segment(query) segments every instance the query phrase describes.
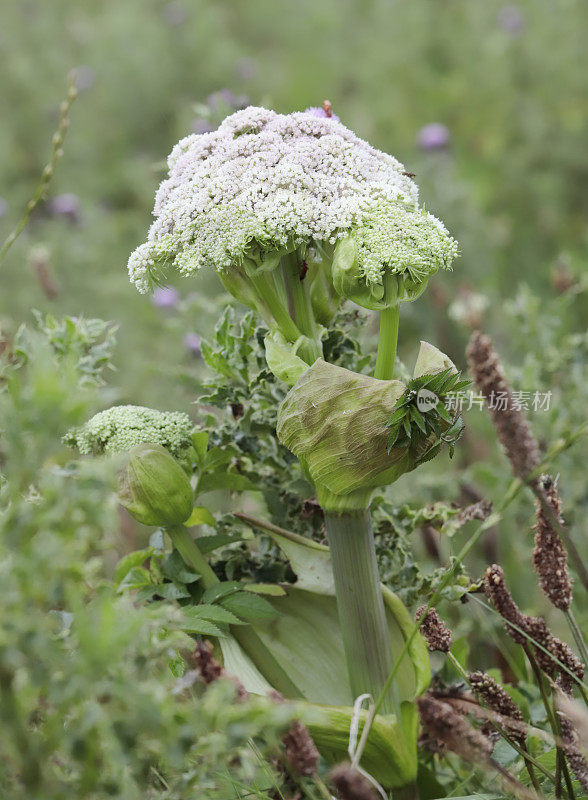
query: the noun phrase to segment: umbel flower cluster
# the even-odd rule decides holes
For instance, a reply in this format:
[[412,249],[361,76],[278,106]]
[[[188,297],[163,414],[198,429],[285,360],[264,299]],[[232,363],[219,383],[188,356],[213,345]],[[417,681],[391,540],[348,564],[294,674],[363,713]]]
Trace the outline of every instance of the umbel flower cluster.
[[[449,268],[458,246],[437,218],[418,207],[418,188],[396,159],[372,147],[333,117],[318,117],[306,111],[283,115],[263,108],[249,107],[226,118],[217,131],[186,137],[175,146],[168,160],[169,176],[158,189],[154,211],[155,218],[146,241],[129,257],[129,275],[140,291],[147,292],[173,268],[186,276],[207,265],[223,273],[243,269],[248,276],[274,269],[284,255],[297,251],[302,258],[311,245],[331,254],[337,243],[354,236],[351,260],[347,253],[345,269],[370,287],[376,287],[375,297],[380,300],[385,291],[385,276],[406,274],[410,280],[421,283],[440,268]],[[344,296],[348,281],[339,281],[338,292]]]
[[66,443],[78,449],[81,454],[88,455],[114,454],[127,452],[137,445],[148,443],[160,445],[176,458],[181,458],[191,446],[190,436],[193,426],[188,415],[180,412],[164,412],[146,407],[130,405],[122,405],[112,407],[95,415],[82,426],[70,431],[65,438]]

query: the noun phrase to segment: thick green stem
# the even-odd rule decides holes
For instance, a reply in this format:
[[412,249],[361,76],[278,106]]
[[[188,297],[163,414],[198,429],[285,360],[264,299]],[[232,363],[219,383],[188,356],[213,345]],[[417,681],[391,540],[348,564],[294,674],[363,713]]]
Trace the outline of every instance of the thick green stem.
[[397,305],[385,309],[380,312],[380,327],[376,363],[374,377],[378,379],[387,380],[393,379],[396,355],[399,321],[399,306]]
[[[339,514],[326,513],[325,519],[335,583],[339,620],[353,697],[369,692],[375,700],[379,696],[393,666],[393,662],[376,559],[375,548],[369,512],[365,510],[360,512]],[[383,713],[398,713],[399,702],[393,686],[386,696],[382,705]]]
[[280,331],[288,341],[294,343],[301,336],[301,332],[290,316],[287,310],[283,304],[275,288],[273,281],[269,280],[267,275],[261,274],[250,278],[251,281],[256,291],[262,300],[270,310],[277,325]]
[[290,306],[290,312],[298,328],[310,341],[301,348],[301,356],[312,364],[316,359],[322,355],[322,349],[317,339],[317,330],[307,282],[305,281],[297,254],[295,252],[289,254],[282,259],[282,271]]
[[[300,699],[302,695],[298,687],[294,684],[256,633],[250,626],[234,626],[230,629],[232,635],[272,687],[289,699]],[[180,554],[185,562],[199,574],[203,586],[207,589],[221,582],[218,578],[202,554],[194,540],[185,526],[181,525],[166,529],[173,544]]]

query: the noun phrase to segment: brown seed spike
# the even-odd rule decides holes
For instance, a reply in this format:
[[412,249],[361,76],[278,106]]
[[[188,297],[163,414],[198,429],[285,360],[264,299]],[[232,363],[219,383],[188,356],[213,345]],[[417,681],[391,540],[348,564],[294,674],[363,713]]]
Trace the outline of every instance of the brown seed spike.
[[349,763],[344,763],[335,767],[331,772],[329,777],[330,781],[335,788],[341,800],[377,800],[377,795],[367,779]]
[[493,745],[490,741],[447,703],[441,701],[429,695],[424,695],[417,700],[422,726],[428,735],[446,745],[448,749],[470,762],[479,763],[486,763],[492,753]]
[[521,631],[528,632],[530,618],[521,612],[506,586],[503,568],[495,564],[487,569],[484,579],[484,590],[486,595],[498,612],[507,621],[507,631],[518,644],[526,644],[527,638]]
[[[452,639],[451,632],[438,615],[436,609],[432,608],[427,611],[426,606],[421,606],[416,613],[416,621],[421,622],[420,626],[420,630],[428,646],[431,651],[449,652],[452,645]],[[425,614],[423,621],[420,621]]]
[[541,460],[537,443],[522,410],[515,404],[511,388],[506,379],[503,368],[488,336],[476,331],[471,336],[466,352],[471,373],[478,388],[487,401],[487,406],[500,441],[512,466],[514,474],[522,480],[526,480],[528,475],[538,466]]
[[[560,538],[539,502],[537,502],[535,533],[535,544],[532,557],[534,568],[539,578],[540,586],[548,598],[555,607],[563,611],[568,611],[572,598],[572,583],[569,576],[567,552]],[[561,503],[555,482],[546,474],[539,479],[540,486],[544,490],[547,501],[559,522],[563,523],[561,512]]]
[[501,718],[499,722],[509,731],[515,740],[522,744],[525,740],[524,719],[521,711],[504,688],[488,674],[477,671],[468,674],[468,681],[477,697]]

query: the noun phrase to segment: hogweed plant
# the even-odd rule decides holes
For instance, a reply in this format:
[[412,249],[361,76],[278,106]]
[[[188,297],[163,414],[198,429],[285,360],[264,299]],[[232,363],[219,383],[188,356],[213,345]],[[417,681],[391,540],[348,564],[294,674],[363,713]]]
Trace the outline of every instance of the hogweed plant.
[[[398,369],[396,356],[400,304],[418,299],[437,270],[450,268],[458,247],[441,222],[419,206],[417,186],[398,160],[375,149],[343,126],[326,104],[325,109],[284,115],[253,106],[232,114],[214,131],[188,137],[177,144],[169,159],[169,177],[159,186],[149,238],[129,257],[129,276],[142,293],[153,291],[175,273],[188,277],[203,268],[214,268],[227,291],[250,311],[238,322],[231,310],[224,312],[217,326],[217,349],[203,342],[202,355],[218,376],[202,406],[203,426],[194,428],[186,415],[134,406],[115,406],[69,432],[65,440],[84,454],[114,456],[120,474],[119,500],[138,521],[159,528],[147,549],[126,556],[116,570],[121,589],[136,590],[138,599],[178,601],[186,633],[215,640],[214,654],[206,654],[206,675],[234,675],[244,693],[275,694],[294,703],[301,729],[289,733],[316,766],[315,746],[328,763],[352,762],[338,767],[331,778],[342,798],[356,798],[391,789],[394,797],[416,797],[418,720],[434,751],[455,753],[501,775],[505,791],[530,792],[492,757],[496,730],[521,754],[537,796],[542,794],[536,772],[553,774],[527,750],[526,725],[519,709],[490,675],[465,672],[451,651],[451,636],[432,607],[440,598],[476,595],[483,583],[470,584],[461,573],[463,558],[529,479],[539,503],[534,563],[546,594],[569,615],[565,552],[558,550],[556,572],[550,576],[546,550],[557,545],[561,516],[552,486],[537,476],[542,462],[521,419],[501,420],[499,434],[509,452],[519,481],[493,514],[485,503],[460,511],[440,503],[429,514],[449,529],[478,518],[482,522],[447,570],[424,581],[401,547],[392,557],[381,549],[382,534],[400,523],[377,492],[434,458],[445,444],[452,454],[463,425],[447,399],[466,385],[450,359],[429,343],[421,342],[412,376]],[[566,693],[584,678],[580,661],[539,622],[511,613],[494,600],[496,609],[523,639],[545,695],[547,677]],[[260,494],[277,523],[232,507],[231,524],[215,518],[200,498],[217,489]],[[414,569],[413,595],[429,598],[414,622],[400,597],[383,582],[378,568],[404,557],[404,570]],[[427,690],[431,676],[428,649],[443,652],[472,690],[468,699]],[[379,314],[379,336],[376,353],[360,354],[346,301]],[[574,748],[569,726],[550,703],[552,733],[557,746],[557,786],[570,777],[562,755]],[[210,405],[230,410],[235,425],[223,425],[205,411]],[[488,712],[484,729],[472,726],[465,716],[475,708]],[[489,380],[475,355],[472,362],[475,380]],[[315,492],[300,510],[300,486]],[[264,545],[257,545],[251,531],[263,534]],[[328,546],[319,540],[323,518]],[[483,584],[490,597],[493,584],[488,576]],[[168,554],[162,534],[167,534],[173,548]],[[235,519],[249,526],[236,534]],[[391,565],[385,583],[394,582]]]

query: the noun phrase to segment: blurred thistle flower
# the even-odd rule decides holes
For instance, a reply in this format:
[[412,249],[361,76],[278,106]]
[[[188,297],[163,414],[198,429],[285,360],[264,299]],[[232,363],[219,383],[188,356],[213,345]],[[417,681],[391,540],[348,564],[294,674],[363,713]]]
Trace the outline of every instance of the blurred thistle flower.
[[194,332],[188,332],[184,338],[184,347],[191,353],[196,356],[201,356],[201,337]]
[[181,25],[187,20],[187,12],[183,4],[176,0],[172,0],[172,2],[167,3],[162,10],[162,15],[166,23],[172,27],[176,27]]
[[[535,539],[532,557],[534,569],[538,576],[541,588],[554,606],[565,612],[569,609],[572,598],[572,583],[569,576],[567,551],[557,532],[537,500]],[[539,483],[545,492],[546,499],[557,520],[562,524],[561,503],[556,484],[550,476],[544,475],[539,478]]]
[[229,88],[224,88],[209,95],[206,102],[213,113],[223,109],[224,106],[232,110],[236,110],[244,108],[249,104],[249,98],[245,95],[235,95]]
[[333,113],[331,102],[326,99],[320,107],[309,107],[305,109],[305,113],[310,114],[317,118],[329,118],[334,120],[340,123],[340,117]]
[[192,129],[193,133],[197,135],[201,135],[213,131],[215,128],[213,124],[207,120],[203,118],[197,118],[192,124]]
[[8,211],[8,203],[4,198],[0,197],[0,220],[3,219],[6,215]]
[[525,25],[525,20],[521,9],[515,4],[505,6],[501,9],[498,15],[498,22],[502,30],[512,35],[519,35],[524,31]]
[[78,91],[86,91],[92,88],[95,82],[96,74],[93,68],[87,65],[80,65],[75,68],[75,84]]
[[170,309],[177,307],[180,299],[179,293],[175,288],[169,287],[159,287],[154,290],[152,297],[153,305],[159,308]]
[[50,202],[50,211],[53,216],[61,216],[66,217],[71,223],[77,223],[79,219],[80,201],[77,195],[73,193],[65,193],[55,196]]
[[[427,611],[427,606],[420,606],[417,611],[415,618],[416,622],[420,624],[419,632],[423,635],[428,647],[431,651],[449,652],[453,643],[450,630],[439,616],[435,608],[431,608]],[[425,613],[424,620],[420,621]]]
[[428,124],[421,128],[417,135],[417,143],[419,148],[424,151],[433,151],[445,149],[450,145],[450,133],[448,128],[444,124],[435,122]]
[[257,76],[258,70],[258,64],[254,59],[246,57],[238,60],[235,67],[238,77],[244,80],[250,80]]

